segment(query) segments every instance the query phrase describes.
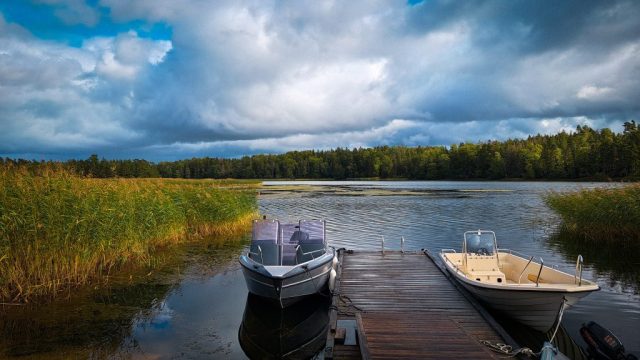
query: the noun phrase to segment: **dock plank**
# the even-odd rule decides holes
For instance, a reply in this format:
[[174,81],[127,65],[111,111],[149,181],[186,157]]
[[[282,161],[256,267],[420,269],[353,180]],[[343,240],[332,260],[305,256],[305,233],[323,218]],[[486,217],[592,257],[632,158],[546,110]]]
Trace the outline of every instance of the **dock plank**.
[[[340,272],[334,296],[334,306],[338,319],[357,319],[364,337],[360,342],[360,358],[384,359],[389,358],[439,358],[494,359],[499,357],[480,344],[480,340],[505,343],[505,341],[484,314],[456,287],[431,258],[423,253],[415,253],[359,251],[351,252],[340,251]],[[336,346],[335,351],[325,351],[325,358],[354,358],[356,346]],[[334,343],[328,339],[332,347]]]

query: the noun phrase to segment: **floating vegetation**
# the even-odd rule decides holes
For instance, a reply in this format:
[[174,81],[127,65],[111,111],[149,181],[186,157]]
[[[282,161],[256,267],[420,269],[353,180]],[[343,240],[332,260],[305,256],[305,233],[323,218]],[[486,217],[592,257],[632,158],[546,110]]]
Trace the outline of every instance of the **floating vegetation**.
[[0,300],[5,303],[28,302],[35,298],[52,298],[76,286],[93,282],[126,264],[152,264],[155,260],[152,253],[159,248],[211,235],[236,234],[247,230],[256,210],[255,183],[206,180],[144,179],[104,179],[82,178],[56,165],[33,169],[7,164],[0,167]]
[[362,186],[352,185],[323,185],[293,184],[291,185],[266,185],[261,187],[259,193],[262,198],[306,197],[329,196],[420,196],[443,197],[457,197],[455,198],[474,196],[478,194],[497,193],[504,193],[511,192],[514,190],[496,189],[445,189],[403,188]]

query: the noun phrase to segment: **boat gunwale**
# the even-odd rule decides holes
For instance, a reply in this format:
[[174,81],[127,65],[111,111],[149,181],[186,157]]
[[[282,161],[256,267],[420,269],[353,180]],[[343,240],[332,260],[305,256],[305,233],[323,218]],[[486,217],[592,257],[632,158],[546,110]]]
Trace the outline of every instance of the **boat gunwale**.
[[[511,284],[505,283],[498,285],[484,282],[474,281],[468,278],[465,273],[446,256],[448,253],[440,251],[439,255],[447,269],[451,270],[455,277],[460,280],[471,286],[494,290],[511,291],[535,292],[544,293],[575,293],[599,291],[601,286],[591,280],[582,279],[582,285],[572,284],[549,284],[541,283],[537,286],[534,284]],[[526,259],[517,255],[513,251],[506,249],[498,249],[498,254],[502,250],[508,250],[509,252],[502,251],[504,253],[517,257],[526,261]],[[574,276],[563,271],[546,266],[543,266],[552,271],[556,271],[569,276]],[[577,285],[574,287],[567,287],[567,285]],[[558,286],[566,286],[562,288]]]
[[[329,245],[323,255],[305,262],[293,265],[264,265],[254,260],[245,254],[242,254],[239,259],[240,264],[248,270],[259,274],[269,278],[282,280],[299,275],[301,273],[291,274],[292,271],[298,268],[302,268],[304,265],[308,265],[313,262],[317,262],[314,266],[308,267],[305,271],[309,272],[323,266],[328,262],[333,261],[333,259],[336,255],[336,249]],[[281,267],[290,267],[291,269],[285,273],[280,275],[276,275],[270,274],[266,268],[266,266]],[[268,274],[264,274],[260,269],[264,269]],[[328,258],[326,260],[318,261],[324,257]],[[254,265],[249,264],[254,264],[258,265],[257,269]]]

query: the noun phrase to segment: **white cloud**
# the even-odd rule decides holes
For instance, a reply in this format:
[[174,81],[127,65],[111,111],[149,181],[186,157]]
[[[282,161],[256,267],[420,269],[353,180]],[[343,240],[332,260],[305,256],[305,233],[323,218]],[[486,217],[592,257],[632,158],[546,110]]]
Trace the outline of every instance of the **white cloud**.
[[[126,78],[129,82],[136,81],[142,69],[159,64],[171,47],[171,42],[142,39],[132,32],[109,38],[98,38],[87,40],[82,48],[75,48],[53,42],[38,40],[24,33],[23,29],[15,27],[11,30],[0,35],[0,84],[0,143],[3,152],[36,152],[49,153],[115,147],[140,138],[140,134],[128,126],[126,121],[129,116],[131,86],[112,82],[112,77]],[[126,55],[135,54],[125,60],[119,60],[115,54]],[[109,94],[108,98],[100,96],[100,92]]]
[[[115,36],[86,38],[80,48],[34,39],[26,30],[0,20],[0,124],[11,122],[12,134],[1,138],[20,148],[19,141],[34,144],[52,138],[62,150],[74,135],[75,143],[98,147],[95,151],[123,146],[135,151],[152,147],[188,152],[215,151],[225,155],[225,146],[248,151],[294,149],[405,143],[409,145],[436,144],[518,136],[570,128],[586,119],[596,125],[617,124],[640,112],[640,42],[635,35],[637,6],[631,3],[620,10],[606,12],[574,4],[580,14],[567,19],[573,26],[560,34],[547,13],[505,4],[463,4],[437,0],[410,7],[405,2],[382,0],[366,2],[328,1],[314,4],[255,0],[231,1],[101,0],[98,6],[115,22],[146,21],[145,27],[159,22],[171,29],[171,41],[143,38],[133,30]],[[44,0],[54,5],[54,10],[76,12],[65,21],[90,25],[101,19],[95,7],[88,7],[95,12],[93,20],[83,0]]]
[[576,94],[577,97],[581,99],[592,100],[596,100],[600,98],[604,98],[605,96],[613,91],[613,88],[609,87],[599,87],[592,85],[585,85],[579,89],[579,90]]
[[164,61],[167,54],[172,48],[172,42],[165,40],[153,40],[140,38],[134,30],[127,33],[121,34],[113,38],[93,38],[84,42],[82,48],[93,54],[96,59],[96,72],[101,75],[114,78],[131,80],[135,79],[139,71],[147,65],[156,65]]
[[304,66],[282,73],[281,78],[274,80],[270,84],[260,83],[252,84],[244,88],[231,89],[230,94],[234,112],[239,115],[226,125],[240,132],[262,131],[267,132],[278,132],[282,134],[305,132],[333,131],[343,129],[367,127],[379,114],[389,112],[391,104],[384,94],[388,87],[386,80],[386,61],[377,59],[334,63],[312,66]]

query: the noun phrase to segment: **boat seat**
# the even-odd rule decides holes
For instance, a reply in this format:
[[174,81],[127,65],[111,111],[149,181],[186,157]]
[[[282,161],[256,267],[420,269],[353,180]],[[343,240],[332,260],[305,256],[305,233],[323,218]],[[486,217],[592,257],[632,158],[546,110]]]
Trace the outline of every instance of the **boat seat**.
[[497,257],[494,255],[486,255],[468,254],[466,257],[467,268],[473,271],[495,271],[500,269]]
[[305,232],[298,230],[294,232],[289,240],[290,245],[291,244],[298,244],[302,242],[308,241],[309,237],[309,234]]
[[282,247],[282,265],[289,266],[295,265],[297,264],[296,257],[296,250],[297,244],[283,244]]
[[500,269],[496,255],[488,255],[468,254],[466,259],[467,265],[467,273],[471,279],[478,281],[492,283],[506,283],[506,276]]
[[471,279],[482,282],[493,283],[506,283],[506,279],[505,274],[498,270],[492,271],[469,271],[468,274]]
[[275,241],[271,240],[252,240],[250,247],[250,258],[257,262],[261,263],[264,265],[279,265],[279,247]]
[[324,240],[320,238],[312,238],[309,237],[299,240],[300,250],[296,255],[298,258],[298,262],[300,263],[309,261],[322,255],[325,248]]

